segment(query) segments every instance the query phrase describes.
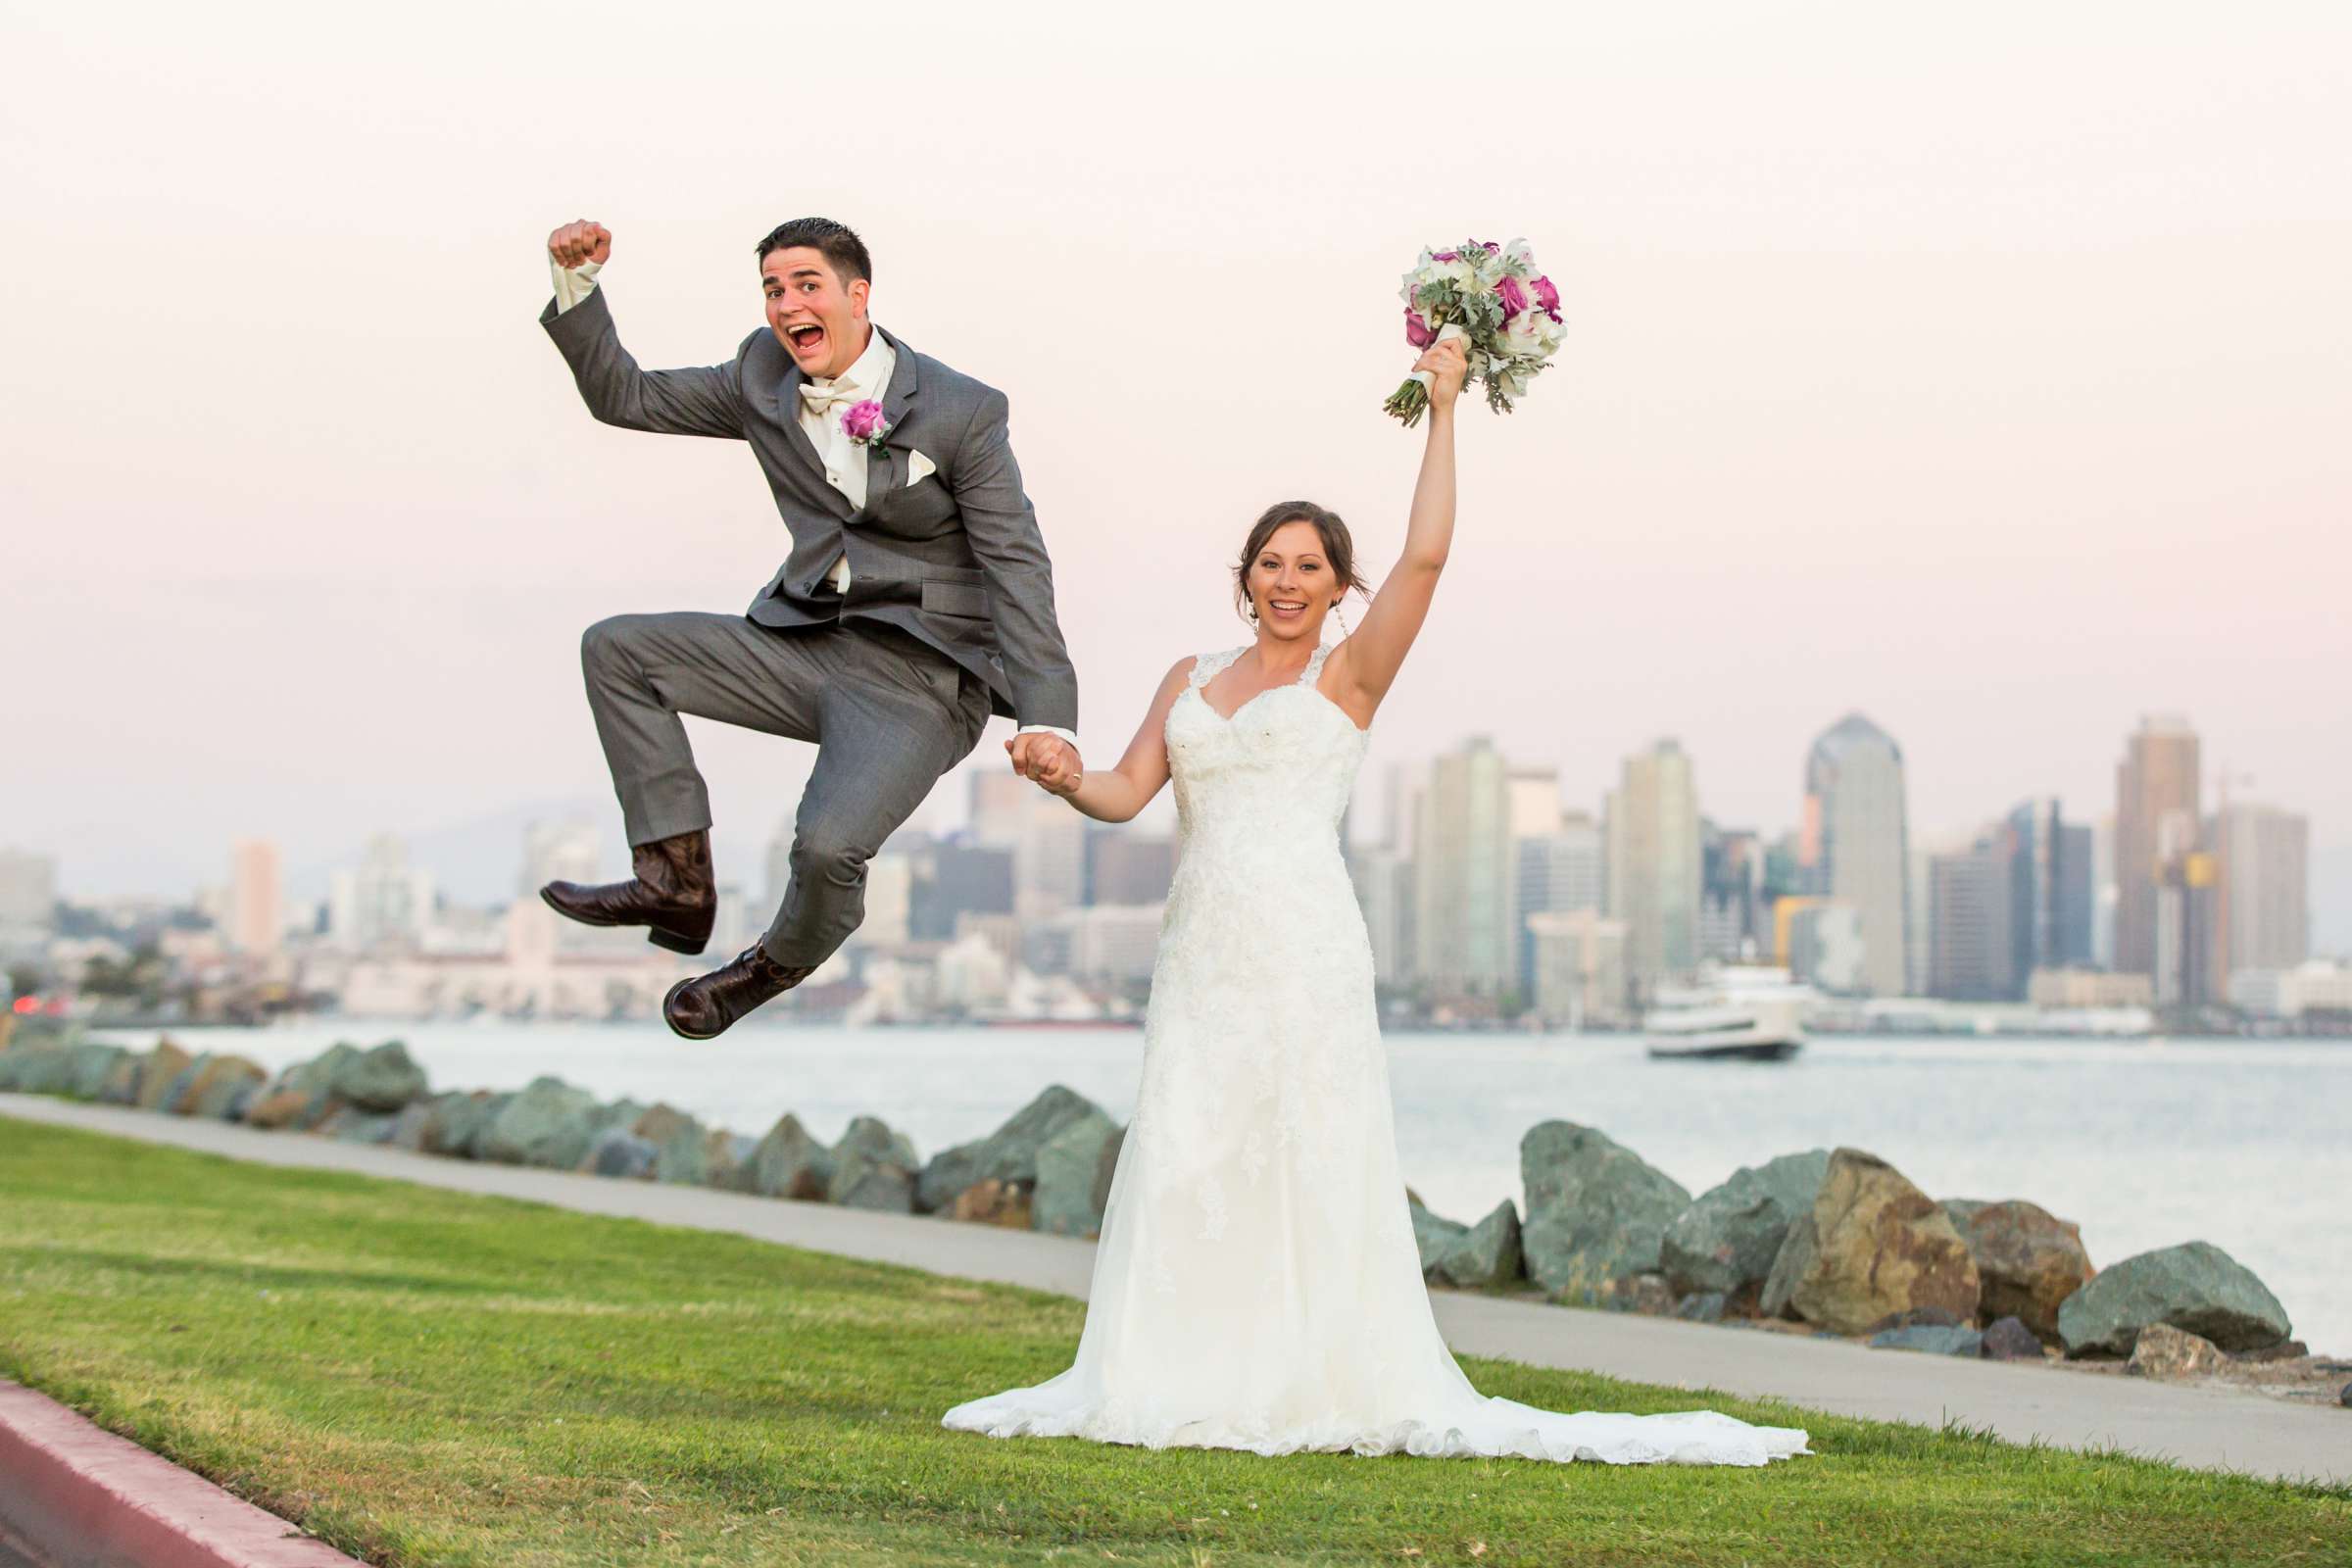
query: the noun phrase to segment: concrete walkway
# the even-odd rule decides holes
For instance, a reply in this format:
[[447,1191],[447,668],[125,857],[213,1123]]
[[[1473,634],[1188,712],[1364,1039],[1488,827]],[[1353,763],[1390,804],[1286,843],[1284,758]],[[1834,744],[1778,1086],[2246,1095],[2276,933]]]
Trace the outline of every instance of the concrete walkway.
[[[1636,1381],[1775,1398],[1837,1414],[1938,1426],[1948,1419],[2020,1443],[2034,1441],[2070,1448],[2116,1448],[2195,1467],[2262,1476],[2352,1482],[2352,1411],[2291,1405],[2252,1392],[2174,1386],[2034,1366],[1869,1349],[1845,1343],[1442,1292],[1433,1294],[1438,1322],[1455,1352],[1596,1372]],[[215,1122],[0,1094],[0,1114],[282,1166],[345,1171],[710,1231],[1082,1298],[1090,1285],[1093,1244],[980,1225],[448,1158]]]

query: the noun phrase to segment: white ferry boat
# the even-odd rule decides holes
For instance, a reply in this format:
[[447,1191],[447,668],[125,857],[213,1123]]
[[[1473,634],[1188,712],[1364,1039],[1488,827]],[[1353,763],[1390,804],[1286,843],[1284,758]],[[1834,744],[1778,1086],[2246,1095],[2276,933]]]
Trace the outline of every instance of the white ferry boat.
[[1811,986],[1792,981],[1787,969],[1741,966],[1716,970],[1689,988],[1662,988],[1642,1020],[1648,1055],[1659,1058],[1709,1058],[1783,1060],[1797,1054],[1805,1043],[1803,1024],[1820,996]]

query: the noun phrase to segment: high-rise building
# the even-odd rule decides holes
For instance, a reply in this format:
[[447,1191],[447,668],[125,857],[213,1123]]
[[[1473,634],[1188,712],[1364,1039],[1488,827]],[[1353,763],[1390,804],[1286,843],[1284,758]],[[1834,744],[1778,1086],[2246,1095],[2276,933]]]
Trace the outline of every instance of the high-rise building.
[[1635,996],[1646,1000],[1662,980],[1692,970],[1698,959],[1698,918],[1702,869],[1695,785],[1690,760],[1673,739],[1660,739],[1649,751],[1629,756],[1622,763],[1619,786],[1606,798],[1606,913],[1626,923],[1627,976]]
[[2092,830],[2091,915],[2091,964],[2098,969],[2111,971],[2116,968],[2116,919],[2119,898],[2115,875],[2116,818],[2112,810],[2101,814]]
[[2217,970],[2225,975],[2242,970],[2289,970],[2301,965],[2309,956],[2308,868],[2308,821],[2298,813],[2263,805],[2229,802],[2218,810],[2212,838],[2219,861],[2223,920],[2217,935]]
[[2156,891],[2155,920],[2154,988],[2157,1004],[2196,1007],[2225,999],[2227,992],[2214,988],[2214,954],[2219,938],[2219,861],[2213,855],[2190,847],[2191,842],[2170,833],[2159,836],[2163,880]]
[[405,843],[393,834],[377,834],[368,841],[359,866],[335,871],[330,878],[330,929],[336,944],[349,951],[364,952],[385,945],[413,945],[420,942],[435,907],[434,887],[430,872],[409,865]]
[[952,841],[931,841],[916,851],[908,895],[907,934],[915,941],[951,941],[960,934],[959,917],[969,914],[1009,915],[1014,912],[1014,851]]
[[2056,957],[2053,967],[2074,968],[2094,964],[2094,920],[2096,905],[2095,834],[2088,825],[2060,823],[2056,901]]
[[1415,837],[1417,976],[1440,994],[1497,996],[1515,982],[1517,949],[1512,933],[1509,794],[1505,761],[1487,737],[1479,737],[1435,760],[1419,799]]
[[1350,852],[1348,863],[1373,954],[1376,979],[1391,987],[1410,986],[1416,982],[1414,927],[1415,912],[1413,863],[1391,848],[1384,846]]
[[1901,752],[1891,738],[1863,715],[1853,712],[1821,734],[1807,756],[1799,861],[1811,872],[1815,891],[1850,905],[1859,916],[1864,947],[1864,984],[1869,995],[1896,997],[1907,989],[1909,960],[1910,857],[1904,769]]
[[1588,812],[1560,812],[1554,809],[1552,830],[1544,835],[1520,836],[1514,843],[1514,930],[1517,942],[1518,985],[1524,997],[1535,994],[1534,935],[1529,920],[1538,913],[1600,912],[1605,896],[1604,856],[1601,830]]
[[1859,913],[1850,904],[1824,898],[1790,898],[1776,906],[1776,951],[1794,979],[1835,996],[1860,995],[1865,985],[1865,950]]
[[1509,833],[1513,840],[1550,836],[1558,828],[1562,814],[1558,772],[1556,768],[1512,767],[1507,775]]
[[2090,830],[2066,823],[2057,798],[2043,797],[2022,802],[2010,811],[2003,826],[2009,856],[2008,882],[2011,905],[2008,926],[2012,952],[2009,968],[2013,997],[2023,998],[2034,971],[2089,964],[2092,879]]
[[241,840],[232,845],[226,937],[235,951],[264,957],[280,951],[285,927],[281,862],[277,846],[267,840]]
[[1591,907],[1570,911],[1543,910],[1528,916],[1534,954],[1531,1000],[1544,1023],[1570,1028],[1617,1026],[1629,1021],[1626,959],[1627,927],[1623,921],[1606,918]]
[[1759,835],[1748,830],[1723,830],[1701,819],[1702,863],[1699,943],[1701,957],[1731,962],[1754,957],[1764,950],[1762,891],[1765,855]]
[[2167,1001],[2159,963],[2158,906],[2160,890],[2167,885],[2185,885],[2177,860],[2198,848],[2201,753],[2198,737],[2181,716],[2144,715],[2138,730],[2128,738],[2126,755],[2119,763],[2115,844],[2116,919],[2114,967],[2120,971],[2159,975],[2159,1002]]
[[1138,906],[1163,904],[1171,889],[1176,857],[1175,841],[1165,836],[1144,834],[1129,827],[1097,825],[1086,831],[1086,904],[1098,906]]
[[10,848],[0,851],[0,932],[15,932],[26,935],[49,931],[54,925],[57,900],[56,862],[51,858]]
[[1088,819],[1027,779],[1008,773],[975,772],[971,776],[969,839],[982,848],[1008,850],[1013,855],[1014,909],[1023,919],[1040,919],[1085,903]]
[[2014,973],[2021,949],[2012,930],[2018,907],[2012,885],[2021,857],[2014,847],[2014,826],[1984,835],[1967,849],[1932,855],[1930,861],[1930,956],[1926,991],[1933,997],[1964,1001],[2008,1001],[2023,993]]

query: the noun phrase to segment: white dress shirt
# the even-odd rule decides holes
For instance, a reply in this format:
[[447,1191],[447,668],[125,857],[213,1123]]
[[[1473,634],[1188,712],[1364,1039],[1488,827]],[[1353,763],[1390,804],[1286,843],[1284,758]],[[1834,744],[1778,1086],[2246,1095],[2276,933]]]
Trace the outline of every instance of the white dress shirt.
[[[804,385],[833,396],[801,396],[800,424],[823,463],[826,480],[860,511],[865,503],[868,466],[866,446],[852,440],[843,428],[843,416],[859,401],[882,401],[895,368],[897,354],[880,331],[869,329],[869,342],[857,361],[837,378],[807,377]],[[602,265],[591,260],[568,270],[551,260],[559,315],[574,307],[592,293]],[[837,592],[846,595],[853,577],[846,553],[835,562],[827,576]],[[1020,724],[1017,733],[1050,733],[1077,748],[1075,734],[1052,725]],[[932,471],[925,461],[909,463],[908,483]]]

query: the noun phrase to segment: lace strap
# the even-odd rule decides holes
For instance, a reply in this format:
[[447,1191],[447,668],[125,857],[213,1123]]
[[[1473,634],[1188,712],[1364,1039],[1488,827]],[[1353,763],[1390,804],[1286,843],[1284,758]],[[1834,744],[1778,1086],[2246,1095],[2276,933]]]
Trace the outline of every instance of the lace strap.
[[1334,645],[1320,643],[1308,662],[1298,682],[1298,685],[1312,687],[1316,682],[1326,660]]
[[1191,688],[1199,690],[1248,650],[1244,647],[1198,656],[1188,679]]

